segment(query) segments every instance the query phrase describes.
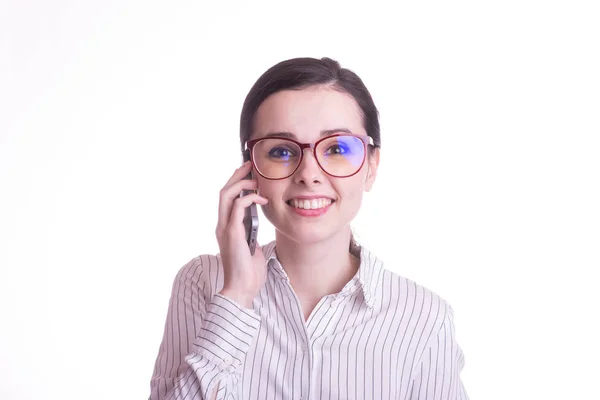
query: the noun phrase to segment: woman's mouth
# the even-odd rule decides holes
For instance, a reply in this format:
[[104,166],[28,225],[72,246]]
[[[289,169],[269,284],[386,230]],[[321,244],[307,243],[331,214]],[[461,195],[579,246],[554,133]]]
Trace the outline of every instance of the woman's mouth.
[[287,204],[295,208],[303,209],[308,210],[314,210],[323,208],[328,206],[334,201],[330,199],[326,198],[321,198],[319,199],[291,199],[287,201]]
[[307,217],[314,217],[322,215],[326,213],[330,207],[335,201],[327,198],[322,198],[318,199],[291,199],[286,202],[292,209],[296,214]]

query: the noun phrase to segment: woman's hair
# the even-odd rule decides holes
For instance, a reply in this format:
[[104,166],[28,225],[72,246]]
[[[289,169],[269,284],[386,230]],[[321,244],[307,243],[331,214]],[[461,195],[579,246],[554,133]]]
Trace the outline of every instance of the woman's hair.
[[[246,97],[242,108],[240,120],[240,140],[242,152],[253,131],[256,112],[264,100],[272,94],[284,90],[300,90],[314,86],[325,86],[352,96],[359,106],[364,128],[373,141],[374,145],[369,147],[369,156],[377,148],[381,147],[379,113],[368,90],[360,78],[352,71],[341,67],[340,63],[330,58],[324,57],[320,59],[310,58],[296,58],[282,61],[268,69],[254,84]],[[352,235],[350,246],[350,251],[354,256],[360,257],[360,247]]]

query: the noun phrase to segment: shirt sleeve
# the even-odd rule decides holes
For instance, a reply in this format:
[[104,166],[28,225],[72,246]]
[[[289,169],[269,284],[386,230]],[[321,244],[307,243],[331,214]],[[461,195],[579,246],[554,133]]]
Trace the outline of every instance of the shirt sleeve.
[[449,305],[447,314],[436,337],[433,337],[423,354],[420,363],[416,368],[410,400],[470,400],[460,378],[460,373],[465,365],[464,355],[455,338],[455,330],[453,322],[453,310]]
[[217,388],[217,399],[238,399],[238,385],[245,356],[258,330],[260,323],[260,316],[251,309],[247,309],[233,300],[218,293],[213,295],[209,301],[205,301],[205,284],[201,265],[193,267],[189,263],[178,274],[173,285],[163,337],[159,350],[150,384],[151,389],[150,400],[183,400],[212,399],[213,390]]

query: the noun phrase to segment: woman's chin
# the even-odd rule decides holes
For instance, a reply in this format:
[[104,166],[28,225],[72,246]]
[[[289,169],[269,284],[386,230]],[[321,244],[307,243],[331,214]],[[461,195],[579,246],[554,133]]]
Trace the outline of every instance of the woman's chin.
[[281,229],[277,229],[284,235],[297,243],[310,244],[317,243],[325,240],[333,234],[332,226],[321,227],[313,225],[314,226],[300,226],[296,225],[287,225]]
[[265,210],[263,209],[265,216],[278,232],[295,242],[308,244],[321,242],[336,234],[342,228],[332,223],[332,219],[326,220],[319,218],[304,218],[293,215],[287,215],[287,210],[281,213],[271,213],[272,210]]

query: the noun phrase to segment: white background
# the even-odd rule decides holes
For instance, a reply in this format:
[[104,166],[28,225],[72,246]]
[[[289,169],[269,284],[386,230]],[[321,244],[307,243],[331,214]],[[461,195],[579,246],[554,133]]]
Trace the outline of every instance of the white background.
[[[384,260],[386,267],[435,291],[454,306],[457,339],[467,358],[462,377],[471,399],[600,399],[598,269],[600,265],[600,116],[600,16],[592,1],[502,1],[404,2],[400,4],[284,2],[212,5],[199,1],[153,3],[146,1],[14,1],[0,3],[0,399],[145,399],[162,335],[172,282],[178,269],[198,254],[219,252],[214,235],[219,190],[240,162],[238,134],[241,105],[253,82],[274,63],[297,56],[332,57],[361,76],[380,109],[383,147],[379,178],[353,225],[360,241]],[[261,217],[260,243],[274,239],[273,227]]]

